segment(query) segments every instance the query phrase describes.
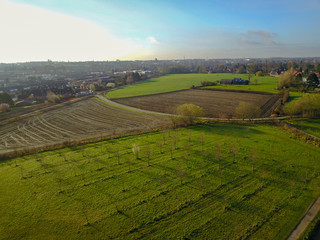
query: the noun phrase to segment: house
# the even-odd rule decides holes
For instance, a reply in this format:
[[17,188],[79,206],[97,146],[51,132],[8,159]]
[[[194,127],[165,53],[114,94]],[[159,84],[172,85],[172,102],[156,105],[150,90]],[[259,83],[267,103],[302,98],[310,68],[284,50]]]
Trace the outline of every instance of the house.
[[279,70],[272,70],[269,75],[275,77],[279,77],[281,73],[281,71]]

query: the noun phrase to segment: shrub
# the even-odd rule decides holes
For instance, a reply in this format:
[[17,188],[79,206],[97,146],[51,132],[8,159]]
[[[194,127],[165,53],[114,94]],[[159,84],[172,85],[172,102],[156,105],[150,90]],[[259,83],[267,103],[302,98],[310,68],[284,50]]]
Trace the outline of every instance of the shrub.
[[4,112],[8,111],[10,107],[9,104],[5,103],[1,103],[0,106],[0,112]]
[[182,116],[183,121],[187,124],[193,124],[196,118],[198,118],[204,116],[203,108],[193,104],[182,104],[177,107],[177,114],[181,116]]
[[259,116],[261,112],[260,108],[257,106],[251,103],[245,102],[240,102],[237,108],[236,109],[236,115],[238,118],[245,119],[252,119]]
[[201,86],[215,86],[218,84],[216,82],[206,81],[202,81],[201,84]]
[[295,101],[287,103],[284,107],[283,109],[284,113],[291,116],[296,115],[302,115],[306,117],[315,117],[320,116],[320,95],[318,94],[308,94]]

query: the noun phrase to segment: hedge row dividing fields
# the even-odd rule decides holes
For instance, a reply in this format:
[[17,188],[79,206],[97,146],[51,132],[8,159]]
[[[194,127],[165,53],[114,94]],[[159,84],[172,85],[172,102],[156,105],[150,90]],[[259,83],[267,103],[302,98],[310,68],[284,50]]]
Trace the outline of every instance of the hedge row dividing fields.
[[320,149],[291,138],[289,134],[275,127],[258,125],[247,126],[211,124],[137,135],[30,155],[8,160],[0,164],[0,206],[6,206],[0,209],[0,236],[6,239],[22,238],[37,239],[45,238],[66,239],[285,239],[297,223],[307,207],[320,192]]
[[119,109],[105,104],[94,99],[88,99],[70,105],[61,107],[44,113],[39,114],[17,122],[5,124],[0,127],[0,153],[27,148],[29,147],[44,146],[56,143],[86,138],[103,135],[108,135],[121,134],[137,130],[144,130],[156,128],[166,123],[167,119],[149,115],[136,113]]

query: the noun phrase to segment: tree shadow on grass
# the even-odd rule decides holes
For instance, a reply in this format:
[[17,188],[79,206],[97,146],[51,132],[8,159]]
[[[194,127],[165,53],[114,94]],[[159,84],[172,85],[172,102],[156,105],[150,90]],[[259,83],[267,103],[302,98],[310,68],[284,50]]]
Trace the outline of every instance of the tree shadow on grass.
[[209,133],[217,135],[234,137],[239,138],[247,138],[251,136],[265,134],[265,132],[258,130],[255,125],[245,125],[225,124],[219,124],[214,124],[204,125],[200,125],[188,127],[188,128],[193,130],[194,131],[199,131],[205,133]]

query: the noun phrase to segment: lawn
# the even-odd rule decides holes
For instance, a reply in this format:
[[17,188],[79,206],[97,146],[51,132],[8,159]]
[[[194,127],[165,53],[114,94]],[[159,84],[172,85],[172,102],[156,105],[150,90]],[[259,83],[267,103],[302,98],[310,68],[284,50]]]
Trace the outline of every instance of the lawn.
[[[202,81],[215,81],[220,80],[224,78],[234,78],[239,77],[243,79],[248,79],[246,74],[237,74],[219,73],[217,74],[180,74],[168,75],[157,78],[151,79],[113,91],[110,92],[106,95],[111,98],[118,98],[135,96],[148,95],[152,94],[168,92],[185,89],[189,89],[192,85],[196,86],[200,86]],[[277,88],[278,78],[272,77],[257,77],[253,76],[251,80],[256,79],[258,80],[257,84],[238,86],[230,86],[224,85],[218,86],[215,88],[226,89],[246,90],[255,91],[263,91],[273,93],[278,92],[273,88]]]
[[299,129],[300,129],[308,133],[320,138],[320,119],[304,119],[300,120],[292,120],[287,122],[293,125]]
[[[289,134],[271,126],[211,124],[163,131],[126,137],[64,149],[44,152],[3,161],[0,165],[0,237],[6,239],[179,239],[285,239],[309,205],[320,192],[320,163],[320,149],[291,138]],[[134,144],[140,148],[139,156],[133,155],[132,148]]]

